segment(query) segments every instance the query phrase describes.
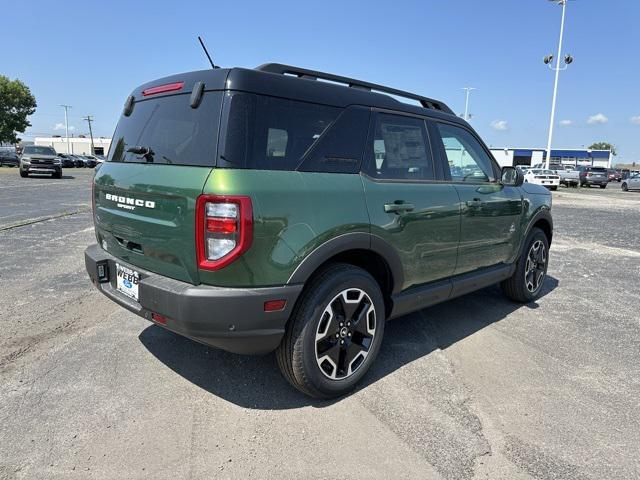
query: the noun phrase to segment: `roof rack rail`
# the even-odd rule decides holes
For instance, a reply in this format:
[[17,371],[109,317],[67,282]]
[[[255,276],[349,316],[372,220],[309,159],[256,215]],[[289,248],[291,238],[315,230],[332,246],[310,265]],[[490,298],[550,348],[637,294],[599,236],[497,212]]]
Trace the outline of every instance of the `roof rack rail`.
[[321,79],[343,84],[355,88],[386,93],[393,95],[418,101],[423,106],[421,107],[442,111],[453,115],[453,111],[444,103],[430,98],[418,95],[405,91],[389,87],[342,76],[276,63],[268,63],[256,67],[256,70],[271,73],[287,75],[293,75],[302,78],[313,80]]

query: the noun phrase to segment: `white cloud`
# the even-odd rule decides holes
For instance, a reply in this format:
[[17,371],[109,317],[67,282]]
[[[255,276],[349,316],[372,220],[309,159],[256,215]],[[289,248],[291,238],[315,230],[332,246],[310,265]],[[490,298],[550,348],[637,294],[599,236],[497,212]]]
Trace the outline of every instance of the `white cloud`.
[[500,131],[504,131],[508,129],[508,122],[505,120],[495,120],[490,123],[490,126],[495,130]]
[[[65,130],[65,124],[63,123],[56,123],[53,128],[54,131],[61,130]],[[75,127],[70,125],[69,127],[69,131],[71,131],[75,130]]]
[[561,120],[559,123],[560,126],[569,126],[574,124],[573,120],[569,120],[568,119],[564,120]]
[[640,125],[640,115],[636,115],[638,116],[633,116],[630,118],[630,122],[637,125]]
[[603,114],[602,113],[598,113],[596,114],[591,116],[587,119],[587,123],[590,124],[603,124],[608,122],[608,118]]

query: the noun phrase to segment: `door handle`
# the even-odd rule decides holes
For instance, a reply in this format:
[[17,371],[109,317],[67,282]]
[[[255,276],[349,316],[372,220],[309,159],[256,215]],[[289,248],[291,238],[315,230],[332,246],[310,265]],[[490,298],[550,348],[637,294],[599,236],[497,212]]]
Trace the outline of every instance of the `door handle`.
[[485,203],[478,199],[474,199],[466,202],[466,205],[469,207],[480,207]]
[[387,213],[399,213],[413,211],[415,207],[413,204],[405,203],[401,201],[395,201],[394,203],[388,204],[384,204],[384,211]]

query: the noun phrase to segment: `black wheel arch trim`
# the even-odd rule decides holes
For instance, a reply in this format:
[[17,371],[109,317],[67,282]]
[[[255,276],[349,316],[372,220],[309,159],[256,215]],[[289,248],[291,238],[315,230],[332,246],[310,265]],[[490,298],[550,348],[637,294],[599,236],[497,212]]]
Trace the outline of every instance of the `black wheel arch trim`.
[[351,250],[369,250],[383,258],[389,268],[393,283],[393,289],[391,293],[396,293],[400,291],[404,283],[404,275],[400,258],[395,249],[385,240],[374,234],[363,232],[352,232],[343,234],[332,238],[319,246],[306,256],[297,267],[288,279],[287,284],[305,283],[317,269],[331,258],[341,253]]
[[549,208],[546,207],[539,210],[531,219],[528,223],[526,231],[522,238],[521,244],[518,253],[518,259],[522,252],[525,247],[525,241],[535,224],[540,220],[546,221],[549,225],[551,236],[548,240],[549,242],[549,247],[551,244],[553,233],[553,221],[551,213]]

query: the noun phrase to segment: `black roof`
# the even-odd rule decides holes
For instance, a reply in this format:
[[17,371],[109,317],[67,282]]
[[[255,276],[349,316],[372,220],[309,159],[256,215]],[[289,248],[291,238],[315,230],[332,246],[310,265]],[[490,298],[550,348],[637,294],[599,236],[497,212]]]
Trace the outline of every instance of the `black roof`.
[[[191,92],[196,82],[204,82],[206,90],[236,90],[342,107],[355,104],[441,118],[466,123],[454,114],[448,106],[442,102],[412,93],[364,81],[292,66],[273,63],[268,63],[254,69],[238,68],[220,68],[189,72],[168,76],[142,85],[131,92],[136,100],[143,100],[142,90],[152,87],[177,82],[185,82],[181,92]],[[421,105],[414,105],[400,101],[393,97],[402,97],[416,101]],[[179,92],[171,91],[166,94],[174,94]]]

